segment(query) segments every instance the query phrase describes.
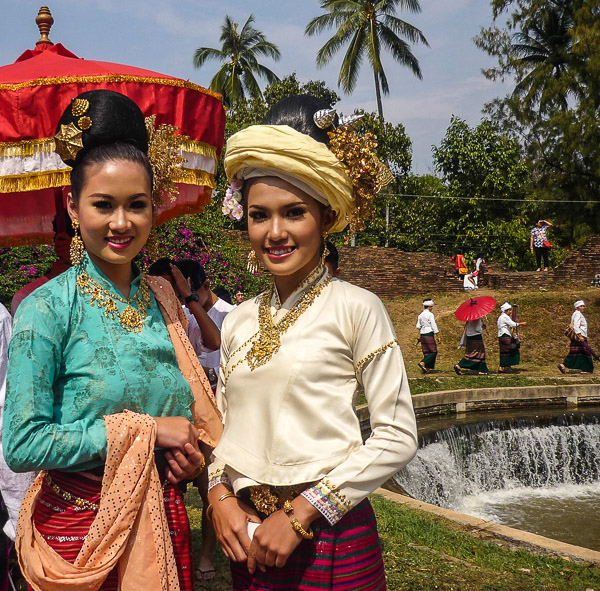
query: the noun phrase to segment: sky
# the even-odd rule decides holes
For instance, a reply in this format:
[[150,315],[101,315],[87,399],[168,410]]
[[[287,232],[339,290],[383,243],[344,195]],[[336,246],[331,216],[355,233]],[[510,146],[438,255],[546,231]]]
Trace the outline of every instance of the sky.
[[[339,112],[350,113],[356,108],[376,112],[375,92],[372,74],[365,61],[353,95],[346,95],[336,86],[342,54],[337,54],[326,68],[317,69],[314,57],[332,32],[309,38],[304,36],[305,25],[321,12],[319,0],[262,0],[252,3],[242,0],[222,0],[215,2],[201,0],[46,0],[56,21],[49,36],[53,42],[62,44],[80,57],[126,64],[182,78],[207,87],[219,66],[215,60],[196,70],[192,62],[195,49],[202,46],[219,47],[220,30],[226,13],[242,26],[250,14],[254,14],[256,27],[278,46],[282,55],[278,63],[266,58],[261,62],[282,77],[294,72],[300,81],[323,80],[343,98],[337,106]],[[424,79],[419,79],[384,53],[383,62],[390,86],[390,95],[383,98],[384,117],[392,124],[403,124],[413,146],[413,173],[418,174],[434,173],[431,145],[439,146],[454,114],[474,127],[481,121],[483,104],[498,96],[503,96],[510,90],[500,83],[487,81],[480,70],[495,64],[488,55],[474,45],[473,40],[481,28],[491,25],[491,8],[488,0],[421,0],[422,13],[399,12],[398,16],[421,30],[431,46],[415,45],[412,49],[420,64]],[[12,63],[24,50],[34,47],[39,35],[35,21],[41,2],[29,0],[0,0],[0,65]]]

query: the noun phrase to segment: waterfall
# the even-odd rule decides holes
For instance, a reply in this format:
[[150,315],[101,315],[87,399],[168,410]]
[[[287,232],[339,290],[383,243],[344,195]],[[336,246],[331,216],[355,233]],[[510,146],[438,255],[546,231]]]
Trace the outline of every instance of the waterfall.
[[510,490],[528,487],[543,489],[565,485],[584,485],[600,482],[600,423],[597,417],[569,415],[553,419],[553,424],[541,424],[535,420],[518,420],[496,421],[451,427],[437,432],[422,442],[416,458],[393,479],[409,494],[415,498],[438,506],[452,509],[458,506],[463,497],[501,490]]

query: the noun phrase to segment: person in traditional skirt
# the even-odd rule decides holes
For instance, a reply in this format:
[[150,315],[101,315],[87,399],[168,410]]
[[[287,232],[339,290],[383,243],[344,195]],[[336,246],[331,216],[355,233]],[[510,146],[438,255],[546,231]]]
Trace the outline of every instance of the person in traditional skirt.
[[[323,100],[307,95],[287,98],[274,105],[262,125],[247,128],[228,138],[225,168],[230,184],[222,209],[237,217],[239,204],[246,210],[252,252],[273,276],[273,284],[266,292],[237,306],[225,319],[222,329],[222,355],[217,400],[224,417],[224,431],[209,469],[209,499],[217,537],[231,563],[234,590],[382,590],[387,587],[374,513],[366,496],[411,460],[417,449],[416,422],[400,346],[391,321],[381,301],[370,292],[331,276],[322,262],[327,254],[321,249],[327,232],[339,232],[351,221],[354,230],[368,210],[374,187],[387,182],[370,143],[347,126],[336,126],[337,116]],[[364,444],[352,403],[363,389],[371,415],[372,433]],[[362,172],[347,158],[360,149]]]
[[483,330],[487,327],[483,319],[477,319],[465,322],[465,326],[459,347],[466,346],[465,355],[454,368],[455,372],[460,376],[463,370],[469,370],[474,371],[481,375],[490,373],[486,363],[486,354],[483,339]]
[[[4,455],[10,468],[16,471],[40,471],[22,503],[15,544],[24,576],[33,589],[114,590],[139,589],[142,576],[144,589],[194,589],[190,529],[178,482],[195,476],[204,463],[198,441],[215,446],[222,431],[222,421],[207,380],[185,335],[185,317],[168,281],[143,275],[132,261],[147,242],[166,177],[154,172],[149,157],[149,137],[140,107],[122,94],[98,89],[74,97],[60,118],[55,139],[56,150],[72,171],[67,205],[76,233],[71,246],[72,267],[33,292],[18,306],[10,348],[3,430]],[[156,153],[165,163],[170,155],[155,144]]]
[[575,334],[575,338],[571,339],[569,353],[562,364],[558,364],[559,371],[566,374],[568,370],[578,371],[582,373],[593,373],[594,368],[593,361],[598,358],[588,344],[587,333],[588,332],[587,321],[583,313],[585,309],[585,301],[579,300],[574,303],[575,310],[572,315],[571,322]]
[[435,369],[435,365],[437,354],[436,335],[439,343],[441,343],[441,337],[432,311],[434,304],[433,299],[423,301],[424,310],[419,315],[417,320],[416,327],[419,331],[419,337],[424,357],[418,364],[423,373],[429,373]]
[[512,330],[520,326],[526,326],[528,322],[515,322],[508,313],[512,310],[512,305],[506,301],[501,307],[501,313],[497,321],[499,345],[500,362],[499,373],[515,373],[511,366],[520,365],[520,349],[514,345]]

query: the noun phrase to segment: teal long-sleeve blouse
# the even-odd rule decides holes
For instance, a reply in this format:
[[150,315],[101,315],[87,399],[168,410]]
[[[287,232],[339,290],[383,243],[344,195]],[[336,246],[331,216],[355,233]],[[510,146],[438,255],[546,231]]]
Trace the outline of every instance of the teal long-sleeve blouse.
[[[7,464],[15,471],[54,469],[81,471],[101,466],[106,456],[107,444],[104,416],[128,410],[153,416],[183,416],[191,420],[192,391],[180,371],[166,325],[153,294],[142,331],[138,333],[126,331],[116,318],[106,317],[104,310],[91,305],[90,295],[82,294],[76,284],[78,268],[71,268],[35,291],[24,300],[17,310],[10,347],[3,431],[3,444]],[[89,276],[113,294],[120,294],[112,283],[85,255],[82,263]],[[139,290],[141,275],[138,270],[132,285],[131,297]],[[115,300],[120,313],[127,305]]]

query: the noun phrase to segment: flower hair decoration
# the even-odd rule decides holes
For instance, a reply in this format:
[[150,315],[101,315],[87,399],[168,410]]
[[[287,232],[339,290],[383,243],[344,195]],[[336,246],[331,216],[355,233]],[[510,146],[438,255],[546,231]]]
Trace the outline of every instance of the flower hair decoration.
[[227,216],[236,221],[241,220],[243,216],[242,195],[243,180],[235,179],[229,186],[226,191],[222,207],[222,213]]

